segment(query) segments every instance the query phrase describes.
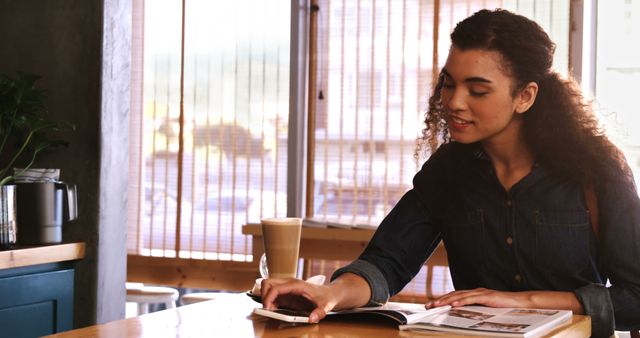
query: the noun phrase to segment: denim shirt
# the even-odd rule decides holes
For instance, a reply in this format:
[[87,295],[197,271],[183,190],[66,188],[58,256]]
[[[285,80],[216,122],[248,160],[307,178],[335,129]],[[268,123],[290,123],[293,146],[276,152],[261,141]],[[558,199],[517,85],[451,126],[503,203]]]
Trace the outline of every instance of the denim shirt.
[[547,290],[574,292],[586,313],[591,316],[593,337],[610,336],[615,326],[619,331],[640,328],[640,202],[634,189],[622,187],[596,186],[600,228],[598,237],[594,235],[582,185],[577,181],[558,177],[537,163],[530,172],[507,192],[498,180],[491,162],[478,144],[465,145],[452,142],[439,147],[413,179],[413,186],[383,220],[367,247],[358,259],[335,273],[332,279],[346,272],[358,274],[369,283],[372,294],[370,304],[381,304],[400,291],[415,276],[441,240],[446,247],[453,284],[456,290],[483,288],[507,291]]

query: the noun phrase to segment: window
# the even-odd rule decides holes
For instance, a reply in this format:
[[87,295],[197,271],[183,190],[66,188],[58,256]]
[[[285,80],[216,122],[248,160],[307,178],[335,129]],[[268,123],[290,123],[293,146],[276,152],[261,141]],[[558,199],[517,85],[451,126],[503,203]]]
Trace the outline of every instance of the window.
[[596,21],[596,41],[597,51],[595,60],[595,88],[585,88],[589,90],[595,89],[595,98],[599,104],[601,116],[609,132],[625,154],[635,177],[637,183],[640,178],[640,122],[635,95],[640,87],[640,47],[637,43],[640,39],[640,0],[621,0],[610,2],[601,1],[597,3],[597,11],[591,13],[597,16]]
[[287,135],[288,131],[290,15],[289,1],[255,0],[251,1],[169,0],[134,1],[134,72],[131,138],[132,142],[129,239],[128,251],[132,255],[222,260],[251,261],[251,238],[241,234],[241,226],[251,221],[255,222],[263,216],[284,216],[286,212]]

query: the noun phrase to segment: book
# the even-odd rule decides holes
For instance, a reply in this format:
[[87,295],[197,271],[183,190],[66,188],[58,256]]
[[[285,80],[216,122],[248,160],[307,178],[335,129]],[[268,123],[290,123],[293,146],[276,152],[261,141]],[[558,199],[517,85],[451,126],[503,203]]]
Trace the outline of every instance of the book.
[[[454,334],[499,337],[520,337],[529,338],[542,336],[558,327],[571,322],[572,312],[568,310],[558,310],[511,308],[494,308],[482,306],[466,306],[453,308],[449,306],[444,306],[425,310],[424,304],[389,302],[381,307],[367,307],[331,312],[327,316],[359,314],[367,314],[384,316],[395,320],[399,325],[399,330],[409,330],[413,332],[441,332]],[[285,309],[271,310],[256,308],[253,313],[280,320],[295,323],[308,323],[308,312]]]

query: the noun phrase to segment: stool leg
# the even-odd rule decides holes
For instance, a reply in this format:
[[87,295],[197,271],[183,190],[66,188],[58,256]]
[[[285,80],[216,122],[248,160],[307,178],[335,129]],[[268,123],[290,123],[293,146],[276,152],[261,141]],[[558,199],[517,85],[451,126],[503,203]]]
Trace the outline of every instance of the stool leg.
[[138,303],[138,315],[148,314],[148,304],[146,303]]
[[165,304],[167,309],[176,308],[176,304],[175,301],[170,301],[172,302],[168,302]]

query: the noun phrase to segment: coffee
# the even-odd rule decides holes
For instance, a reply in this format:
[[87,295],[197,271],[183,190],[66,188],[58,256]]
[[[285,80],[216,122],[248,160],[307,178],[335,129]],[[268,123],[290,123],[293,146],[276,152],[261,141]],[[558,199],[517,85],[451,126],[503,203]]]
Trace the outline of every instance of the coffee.
[[301,218],[270,218],[261,220],[263,237],[269,278],[292,278],[296,277],[299,250],[301,227]]

